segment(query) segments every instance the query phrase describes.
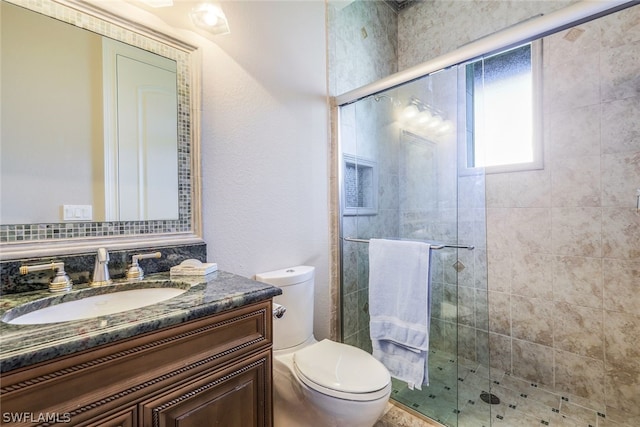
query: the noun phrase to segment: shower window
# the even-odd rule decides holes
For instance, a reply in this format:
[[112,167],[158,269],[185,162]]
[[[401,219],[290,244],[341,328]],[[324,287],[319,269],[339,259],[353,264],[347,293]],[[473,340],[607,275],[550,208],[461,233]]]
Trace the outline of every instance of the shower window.
[[466,155],[461,157],[467,161],[464,169],[485,168],[485,172],[502,172],[542,168],[542,145],[539,133],[540,85],[539,75],[540,65],[539,42],[528,44],[476,60],[460,68],[465,71],[466,93],[466,139]]

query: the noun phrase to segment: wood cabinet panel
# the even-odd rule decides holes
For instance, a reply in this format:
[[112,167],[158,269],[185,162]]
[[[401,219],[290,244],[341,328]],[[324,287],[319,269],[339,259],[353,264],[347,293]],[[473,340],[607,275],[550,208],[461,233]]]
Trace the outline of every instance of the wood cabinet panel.
[[[271,331],[271,301],[268,300],[143,335],[13,372],[6,373],[2,377],[0,392],[3,413],[62,413],[71,415],[71,425],[94,425],[91,420],[99,420],[106,414],[117,414],[177,384],[183,384],[197,378],[208,377],[215,371],[232,368],[258,352],[271,351],[272,338]],[[116,418],[110,426],[121,425],[135,427],[136,421],[129,422],[124,414],[121,422]],[[263,372],[270,391],[270,369]],[[35,425],[29,422],[17,422],[6,425]]]
[[271,413],[268,409],[271,401],[271,390],[268,378],[272,363],[270,351],[265,351],[229,368],[215,372],[183,385],[142,404],[140,413],[144,416],[141,425],[145,427],[157,427],[174,426],[187,427],[220,426],[230,427],[257,426],[264,427],[271,426]]
[[107,416],[103,418],[91,420],[88,422],[82,424],[82,427],[138,427],[137,418],[137,408],[135,407],[124,411],[111,416]]

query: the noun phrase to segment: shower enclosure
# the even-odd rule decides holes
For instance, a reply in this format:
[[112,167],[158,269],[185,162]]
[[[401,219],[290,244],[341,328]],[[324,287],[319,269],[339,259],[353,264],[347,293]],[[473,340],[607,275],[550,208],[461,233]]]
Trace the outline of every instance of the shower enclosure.
[[458,418],[474,419],[466,425],[489,425],[490,405],[481,403],[481,397],[490,393],[488,370],[481,368],[488,366],[488,325],[484,206],[483,173],[458,177],[458,128],[464,115],[459,114],[461,103],[458,95],[459,70],[454,67],[362,99],[340,108],[340,132],[342,179],[342,334],[344,342],[370,351],[368,304],[368,238],[384,238],[427,241],[432,242],[430,282],[432,293],[429,365],[429,385],[412,391],[401,381],[393,380],[392,398],[413,411],[450,426],[458,426]]
[[[640,103],[639,89],[640,7],[636,2],[581,2],[506,31],[514,38],[506,42],[502,34],[487,37],[450,54],[336,98],[338,115],[341,271],[340,300],[342,341],[371,351],[368,326],[368,239],[381,238],[429,241],[444,245],[432,252],[430,283],[432,288],[429,368],[430,384],[414,391],[394,379],[392,399],[408,412],[452,426],[592,425],[637,426],[640,422],[640,374],[639,364],[640,302],[636,292],[640,277],[640,215],[637,192],[640,185]],[[491,170],[493,158],[485,149],[484,168],[474,168],[471,142],[481,135],[482,113],[475,111],[475,101],[485,99],[482,92],[501,71],[490,71],[496,63],[509,63],[493,56],[519,47],[533,39],[530,49],[532,85],[540,87],[526,103],[520,98],[507,102],[509,108],[525,103],[532,106],[530,128],[519,124],[513,137],[531,133],[529,166]],[[521,76],[517,66],[512,76]]]

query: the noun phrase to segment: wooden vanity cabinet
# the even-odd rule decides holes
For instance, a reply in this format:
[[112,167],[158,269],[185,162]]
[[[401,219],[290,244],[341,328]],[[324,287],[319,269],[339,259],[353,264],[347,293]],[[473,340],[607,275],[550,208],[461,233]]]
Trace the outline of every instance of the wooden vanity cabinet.
[[0,399],[3,413],[30,414],[35,419],[42,416],[59,417],[51,422],[36,423],[32,421],[7,423],[2,425],[65,425],[101,427],[219,426],[230,427],[272,427],[272,332],[271,301],[268,300],[138,336],[80,353],[4,374],[2,378]]
[[262,352],[243,362],[173,389],[141,404],[145,426],[172,426],[191,427],[214,426],[264,426],[265,376],[269,368],[267,352]]

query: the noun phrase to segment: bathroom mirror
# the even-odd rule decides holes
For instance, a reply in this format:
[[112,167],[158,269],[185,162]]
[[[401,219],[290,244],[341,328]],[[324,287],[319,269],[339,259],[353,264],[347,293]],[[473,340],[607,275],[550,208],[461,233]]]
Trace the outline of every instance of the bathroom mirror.
[[[2,138],[0,259],[8,259],[50,253],[76,252],[95,247],[141,246],[200,240],[199,202],[199,72],[197,48],[174,38],[125,20],[84,2],[72,0],[46,0],[34,3],[27,0],[2,0],[0,17],[2,24]],[[138,94],[129,97],[129,89]],[[127,126],[130,134],[122,133]]]

